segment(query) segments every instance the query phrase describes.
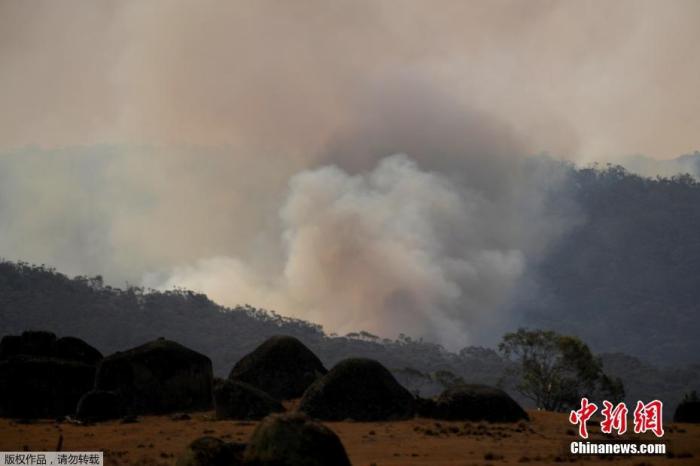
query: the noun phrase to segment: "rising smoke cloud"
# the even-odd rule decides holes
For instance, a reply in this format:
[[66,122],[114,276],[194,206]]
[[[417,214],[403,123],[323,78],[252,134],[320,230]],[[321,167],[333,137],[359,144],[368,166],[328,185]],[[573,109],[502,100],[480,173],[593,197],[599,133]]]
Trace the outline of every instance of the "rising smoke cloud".
[[[289,195],[282,209],[284,252],[280,274],[270,282],[232,258],[214,258],[201,261],[195,266],[177,268],[161,287],[182,285],[200,289],[225,302],[245,301],[264,304],[324,324],[327,329],[343,333],[363,329],[386,335],[402,333],[422,336],[454,345],[468,342],[468,332],[496,318],[493,314],[506,302],[509,291],[524,269],[524,253],[515,249],[501,249],[489,244],[483,230],[494,226],[480,223],[488,213],[489,203],[477,194],[467,196],[440,174],[423,171],[403,154],[382,159],[378,166],[368,173],[351,175],[333,166],[303,172],[291,178]],[[454,242],[464,243],[464,249],[454,250]]]
[[[511,296],[529,261],[536,260],[552,242],[577,221],[576,210],[552,212],[553,193],[563,197],[564,166],[546,159],[528,159],[520,152],[524,144],[511,129],[489,116],[459,107],[438,92],[424,89],[420,83],[395,81],[394,86],[369,100],[367,118],[329,142],[318,167],[292,175],[279,212],[278,254],[275,267],[261,272],[235,256],[210,257],[175,269],[171,274],[147,276],[146,284],[159,288],[183,286],[201,290],[223,303],[251,302],[323,324],[327,330],[342,333],[363,329],[383,335],[410,334],[457,347],[490,334],[507,320]],[[383,156],[401,148],[406,153]]]

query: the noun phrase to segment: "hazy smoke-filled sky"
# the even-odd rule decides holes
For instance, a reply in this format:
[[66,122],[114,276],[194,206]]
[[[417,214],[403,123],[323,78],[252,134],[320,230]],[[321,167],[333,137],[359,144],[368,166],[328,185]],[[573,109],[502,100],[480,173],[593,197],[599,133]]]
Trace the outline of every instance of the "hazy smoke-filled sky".
[[700,86],[700,3],[693,1],[453,1],[296,1],[180,1],[120,2],[3,0],[0,11],[0,256],[53,265],[70,274],[103,274],[111,283],[193,287],[228,305],[246,302],[322,323],[329,331],[367,330],[393,337],[401,331],[455,345],[465,343],[507,317],[509,294],[527,269],[566,230],[581,220],[560,189],[561,173],[556,162],[529,159],[529,155],[545,152],[577,162],[616,160],[636,154],[663,160],[698,149]]
[[0,1],[0,100],[3,110],[0,125],[0,142],[7,147],[35,144],[48,146],[120,141],[157,143],[241,144],[288,152],[309,151],[362,114],[362,102],[377,88],[393,87],[392,82],[407,76],[419,77],[457,102],[493,114],[531,139],[529,149],[594,157],[641,153],[665,159],[696,149],[700,69],[698,20],[700,7],[696,1],[433,1],[296,1],[152,1],[148,2],[36,1]]

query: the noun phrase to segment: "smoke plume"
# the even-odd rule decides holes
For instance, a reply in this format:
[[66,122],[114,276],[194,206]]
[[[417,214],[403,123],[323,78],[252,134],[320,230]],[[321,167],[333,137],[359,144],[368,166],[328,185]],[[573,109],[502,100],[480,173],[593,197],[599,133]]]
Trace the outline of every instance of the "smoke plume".
[[424,337],[454,347],[485,338],[507,322],[514,287],[523,276],[527,263],[540,257],[548,246],[576,221],[576,210],[557,209],[555,204],[565,202],[562,186],[564,166],[547,159],[524,157],[522,140],[509,128],[491,117],[457,106],[439,93],[421,88],[420,83],[396,81],[394,87],[369,100],[365,118],[330,141],[319,160],[319,166],[292,175],[279,210],[279,235],[271,250],[278,251],[273,266],[262,271],[234,256],[216,256],[175,268],[171,274],[147,276],[146,284],[159,288],[183,286],[201,290],[223,303],[256,303],[325,325],[326,330],[342,333],[364,329],[387,337],[402,333]]
[[550,2],[374,1],[152,1],[96,2],[79,0],[22,2],[0,1],[0,251],[2,257],[52,265],[71,275],[103,275],[108,283],[193,287],[230,306],[244,302],[325,324],[327,331],[368,330],[391,338],[402,332],[456,345],[478,340],[509,319],[510,302],[527,269],[579,219],[562,188],[563,165],[539,154],[586,162],[642,153],[657,159],[694,151],[697,143],[700,59],[697,21],[700,3],[693,1]]

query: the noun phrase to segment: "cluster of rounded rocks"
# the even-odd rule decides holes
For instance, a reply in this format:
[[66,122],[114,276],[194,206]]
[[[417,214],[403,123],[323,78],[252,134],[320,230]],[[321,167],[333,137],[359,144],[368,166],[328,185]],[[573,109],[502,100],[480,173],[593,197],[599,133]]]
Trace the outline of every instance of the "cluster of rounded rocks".
[[[32,331],[3,337],[0,343],[0,416],[22,418],[74,416],[81,420],[94,422],[142,414],[161,414],[214,409],[217,419],[261,420],[248,445],[241,445],[205,436],[192,443],[177,463],[182,466],[244,465],[248,466],[349,465],[348,457],[338,436],[317,421],[382,421],[408,419],[417,416],[448,420],[515,422],[528,419],[527,413],[505,392],[494,387],[461,384],[448,389],[432,400],[416,397],[398,383],[390,371],[377,361],[363,358],[344,359],[328,370],[314,353],[295,337],[277,336],[270,338],[235,364],[227,379],[214,379],[210,358],[172,341],[160,339],[106,357],[82,340],[71,337],[56,338],[53,333]],[[698,422],[698,402],[680,405],[676,417],[679,422]],[[286,412],[284,403],[289,400],[298,400],[294,412]]]
[[7,335],[0,340],[0,417],[27,418],[56,418],[72,416],[89,421],[98,421],[140,414],[161,414],[179,411],[205,410],[211,408],[212,379],[212,365],[209,358],[172,341],[159,339],[129,350],[104,357],[99,351],[82,340],[72,337],[57,338],[54,333],[42,331],[29,331],[19,335]]

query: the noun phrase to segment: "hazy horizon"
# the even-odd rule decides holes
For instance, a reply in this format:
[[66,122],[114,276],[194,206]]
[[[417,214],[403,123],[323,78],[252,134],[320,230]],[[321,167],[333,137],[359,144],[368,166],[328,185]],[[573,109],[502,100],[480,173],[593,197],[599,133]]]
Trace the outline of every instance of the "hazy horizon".
[[51,265],[68,274],[102,274],[110,283],[198,289],[224,305],[248,303],[323,324],[328,332],[362,330],[394,336],[400,331],[456,346],[476,341],[508,316],[509,295],[522,282],[527,267],[581,219],[562,186],[560,160],[586,165],[594,161],[622,163],[646,175],[696,169],[685,161],[667,161],[700,149],[700,85],[700,3],[693,1],[543,2],[470,2],[323,2],[213,1],[197,2],[0,1],[0,256]]

